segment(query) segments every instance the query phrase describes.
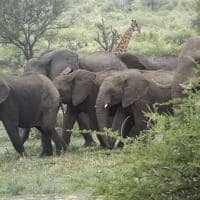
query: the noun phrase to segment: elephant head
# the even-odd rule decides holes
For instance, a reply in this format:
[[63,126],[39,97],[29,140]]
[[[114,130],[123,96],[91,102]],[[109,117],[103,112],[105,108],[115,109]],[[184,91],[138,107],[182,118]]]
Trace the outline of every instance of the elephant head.
[[59,75],[59,76],[55,78],[53,82],[57,88],[59,92],[63,103],[67,104],[71,104],[74,106],[76,106],[84,102],[84,101],[88,96],[91,92],[91,90],[94,84],[96,77],[95,73],[87,71],[88,70],[76,70],[76,71],[65,73],[64,72]]
[[57,76],[65,69],[68,67],[72,68],[73,69],[77,69],[79,68],[78,59],[78,55],[75,53],[68,50],[58,49],[56,50],[48,51],[35,58],[30,59],[26,64],[25,67],[25,72],[32,71],[38,72],[48,77],[52,80]]
[[36,72],[44,75],[48,77],[49,76],[49,72],[47,67],[48,65],[48,63],[44,63],[40,62],[38,58],[36,57],[29,59],[25,66],[25,71],[24,71],[25,73],[32,72]]
[[7,81],[5,81],[2,79],[0,79],[0,103],[4,102],[8,97],[10,92],[10,88],[6,82]]
[[[120,74],[109,77],[104,80],[100,88],[96,104],[97,113],[97,117],[99,122],[99,126],[101,130],[105,127],[109,127],[110,125],[110,115],[114,115],[117,107],[120,105],[124,107],[124,108],[127,107],[132,104],[144,95],[146,91],[146,85],[147,85],[146,81],[141,78],[141,76],[142,76],[140,72],[135,70],[129,71],[131,70],[127,70]],[[129,79],[128,81],[128,76],[130,76],[130,72],[134,76],[133,81],[135,78],[135,84],[137,80],[137,82],[135,86]],[[136,92],[134,94],[129,91],[130,87],[131,88]]]
[[[146,76],[144,71],[142,74],[140,71],[134,70],[127,70],[125,73],[125,71],[119,75],[107,78],[103,83],[100,88],[96,104],[98,122],[101,130],[105,127],[111,127],[115,130],[119,130],[127,116],[131,116],[132,121],[134,115],[134,123],[142,124],[135,133],[140,129],[144,128],[145,124],[143,122],[144,118],[143,111],[147,111],[147,107],[146,104],[151,105],[156,102],[163,102],[169,100],[171,97],[171,85],[173,78],[173,73],[169,73],[165,71],[161,72],[161,71],[146,72]],[[116,110],[114,114],[114,120],[110,125],[109,117],[110,111],[114,106]],[[125,113],[119,113],[118,110],[120,109]],[[143,119],[139,121],[139,117]],[[116,120],[116,115],[119,117]],[[117,124],[112,124],[115,122]]]
[[172,87],[172,96],[173,98],[182,97],[184,96],[182,92],[183,88],[182,90],[181,84],[182,84],[188,80],[190,78],[197,75],[196,73],[195,75],[195,62],[200,63],[200,37],[193,37],[186,42],[179,56],[177,69],[176,70]]

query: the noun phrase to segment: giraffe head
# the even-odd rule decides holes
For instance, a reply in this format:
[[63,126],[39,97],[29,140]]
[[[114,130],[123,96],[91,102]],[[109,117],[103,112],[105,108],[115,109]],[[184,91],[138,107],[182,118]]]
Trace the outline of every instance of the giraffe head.
[[137,22],[135,21],[137,20],[132,20],[131,25],[129,29],[131,32],[136,32],[134,31],[140,32],[140,28]]

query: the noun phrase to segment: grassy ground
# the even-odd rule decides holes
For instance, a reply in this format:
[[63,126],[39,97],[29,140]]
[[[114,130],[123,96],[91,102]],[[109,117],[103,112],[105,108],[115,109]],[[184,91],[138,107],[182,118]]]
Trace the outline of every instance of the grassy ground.
[[0,134],[0,198],[13,199],[14,195],[16,200],[18,195],[23,195],[25,200],[30,196],[35,196],[39,198],[37,195],[42,195],[39,199],[61,199],[71,195],[79,196],[81,200],[84,199],[96,199],[91,192],[93,186],[101,175],[104,168],[115,165],[115,160],[119,155],[119,151],[113,151],[111,155],[110,151],[105,151],[97,147],[86,148],[82,147],[83,139],[75,135],[72,139],[72,143],[68,152],[58,157],[56,156],[45,158],[39,158],[39,154],[41,149],[40,144],[40,140],[33,138],[26,142],[25,147],[28,157],[23,160],[19,160],[3,127],[1,125]]

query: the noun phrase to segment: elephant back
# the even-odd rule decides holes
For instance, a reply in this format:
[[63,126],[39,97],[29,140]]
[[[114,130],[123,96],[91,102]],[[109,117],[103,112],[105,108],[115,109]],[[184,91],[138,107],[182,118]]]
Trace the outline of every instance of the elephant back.
[[178,59],[177,56],[148,56],[140,55],[129,53],[118,54],[119,59],[130,69],[150,70],[161,70],[159,69],[168,70],[175,70],[177,66]]
[[155,71],[144,71],[143,75],[144,75],[145,78],[158,84],[164,87],[165,86],[171,87],[174,77],[175,73],[174,71],[157,70]]
[[84,69],[95,72],[98,72],[106,70],[122,70],[127,69],[126,65],[114,54],[107,52],[94,52],[94,53],[87,55],[81,55],[79,59],[79,65],[81,69]]

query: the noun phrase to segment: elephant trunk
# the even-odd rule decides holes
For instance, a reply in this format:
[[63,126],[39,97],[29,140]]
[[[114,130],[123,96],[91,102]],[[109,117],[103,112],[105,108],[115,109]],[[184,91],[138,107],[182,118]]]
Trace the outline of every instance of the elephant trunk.
[[105,103],[105,99],[101,96],[98,96],[96,104],[96,107],[97,119],[100,131],[101,131],[105,128],[110,128],[108,127],[109,125],[108,126],[109,116],[109,104]]
[[191,77],[195,75],[193,67],[194,63],[188,58],[182,58],[179,60],[179,64],[175,74],[174,79],[172,86],[172,98],[178,98],[186,96],[183,93],[183,89],[181,85],[182,84],[188,80]]
[[[102,98],[101,96],[97,98],[96,107],[96,111],[97,119],[100,132],[101,131],[105,130],[103,129],[105,128],[109,128],[109,119],[110,121],[109,112],[109,105],[107,104],[105,104],[104,98]],[[102,138],[104,142],[103,141],[104,145],[103,146],[110,149],[109,142],[108,143],[108,138],[109,137],[105,136],[100,137]]]

